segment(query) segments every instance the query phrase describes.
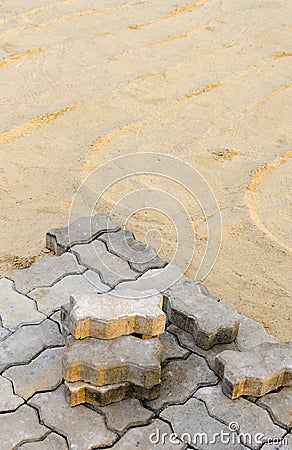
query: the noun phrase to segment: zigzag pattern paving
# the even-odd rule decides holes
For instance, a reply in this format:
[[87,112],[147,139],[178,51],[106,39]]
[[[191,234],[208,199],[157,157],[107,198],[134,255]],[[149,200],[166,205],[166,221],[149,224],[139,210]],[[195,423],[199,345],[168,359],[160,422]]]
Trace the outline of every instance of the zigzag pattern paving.
[[[77,263],[63,237],[69,234],[67,229],[52,232],[47,236],[54,236],[54,247],[62,256],[47,258],[28,269],[11,273],[0,281],[0,315],[2,319],[0,339],[0,449],[64,449],[85,450],[94,448],[133,449],[147,450],[154,449],[229,449],[233,450],[262,449],[266,450],[291,449],[291,419],[292,391],[291,387],[280,388],[259,398],[240,398],[233,400],[224,395],[216,368],[215,360],[222,351],[231,350],[240,358],[240,353],[247,355],[259,344],[270,343],[271,361],[276,358],[277,340],[268,335],[260,324],[238,314],[230,307],[228,319],[232,333],[220,333],[220,314],[216,313],[220,304],[224,310],[224,302],[210,295],[203,286],[196,284],[191,285],[198,293],[198,304],[202,296],[202,311],[192,308],[191,315],[196,319],[196,327],[188,326],[185,320],[179,321],[175,313],[172,324],[173,310],[168,315],[168,329],[160,338],[162,349],[161,391],[159,397],[151,400],[126,399],[120,402],[105,406],[79,405],[72,408],[66,401],[66,388],[62,376],[62,358],[64,343],[59,321],[61,304],[69,304],[70,292],[78,295],[78,283],[82,293],[91,285],[91,292],[100,294],[107,291],[121,295],[122,288],[167,290],[163,309],[169,311],[170,293],[185,292],[184,283],[192,284],[175,266],[159,264],[155,251],[147,251],[147,258],[153,258],[154,266],[148,260],[144,272],[131,269],[129,263],[131,255],[125,255],[117,244],[110,271],[119,273],[107,283],[108,268],[99,263],[88,271],[82,263],[82,258]],[[85,233],[86,239],[78,241],[78,235],[82,236],[82,224],[89,224],[86,219],[75,225],[77,232],[73,243],[81,249],[93,242],[107,241],[102,234],[108,231],[122,235],[118,226],[100,230],[96,219],[92,236]],[[217,443],[215,447],[210,441],[215,433],[228,432],[233,441],[228,444]],[[209,440],[193,443],[186,434],[206,433]],[[120,273],[120,262],[129,269]],[[204,330],[206,339],[202,339],[197,330]],[[235,422],[239,425],[237,429],[228,428]],[[102,252],[108,252],[110,258],[114,255],[104,247]],[[226,317],[222,321],[222,330],[225,330]],[[271,446],[270,439],[279,440]],[[146,246],[134,246],[144,251]],[[86,282],[77,283],[82,276]],[[138,261],[135,253],[132,261]],[[86,274],[90,274],[90,280],[86,280]],[[183,308],[184,303],[180,302],[178,307]],[[119,261],[115,267],[115,257]],[[186,317],[189,311],[183,310]],[[212,332],[216,327],[217,335]],[[103,225],[106,220],[102,215]]]

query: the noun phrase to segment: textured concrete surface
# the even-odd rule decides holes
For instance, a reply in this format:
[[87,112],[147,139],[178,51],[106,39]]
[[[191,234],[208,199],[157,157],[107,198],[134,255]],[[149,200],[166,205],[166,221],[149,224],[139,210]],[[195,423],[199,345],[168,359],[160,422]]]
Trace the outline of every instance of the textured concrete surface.
[[[286,433],[285,431],[273,423],[268,413],[253,403],[243,398],[232,400],[225,396],[222,391],[221,386],[219,385],[212,387],[200,388],[193,396],[204,402],[210,415],[219,421],[223,422],[227,426],[235,420],[238,425],[238,430],[245,435],[248,433],[251,435],[251,447],[256,450],[260,448],[263,444],[272,438],[279,439],[283,437]],[[256,436],[258,433],[262,433],[261,443],[256,443]]]
[[0,367],[0,372],[11,366],[21,364],[27,364],[44,349],[57,346],[63,346],[63,340],[57,324],[51,320],[47,319],[39,325],[28,325],[17,329],[15,333],[9,336],[4,340],[0,342],[0,352],[1,356]]
[[114,223],[106,214],[100,213],[92,217],[81,218],[72,223],[68,227],[60,228],[56,228],[49,231],[46,236],[46,247],[52,251],[57,255],[61,255],[63,253],[75,244],[80,243],[89,243],[98,236],[103,233],[111,231],[117,231],[119,228],[119,224]]
[[130,290],[132,291],[120,291],[118,295],[113,293],[103,294],[93,294],[83,293],[71,295],[67,327],[75,339],[82,339],[88,337],[94,337],[104,339],[110,339],[135,333],[142,335],[153,336],[157,336],[163,333],[165,329],[166,317],[162,310],[163,298],[159,292],[154,290],[145,292]]
[[0,280],[0,316],[2,320],[2,325],[11,331],[15,331],[16,328],[24,324],[40,323],[41,321],[45,319],[45,316],[38,311],[34,302],[24,295],[17,292],[13,289],[13,282],[4,278]]
[[125,400],[121,401],[116,404],[110,404],[106,406],[102,407],[98,409],[105,417],[106,423],[109,428],[120,434],[122,434],[128,429],[134,426],[139,426],[148,424],[151,418],[155,416],[153,412],[143,407],[141,403],[138,399],[134,398],[130,398]]
[[292,386],[292,341],[283,344],[271,343],[262,343],[255,347],[253,350],[239,353],[233,351],[227,350],[217,355],[215,361],[216,371],[222,379],[222,388],[225,394],[233,399],[243,395],[247,395],[255,397],[261,396],[282,386]]
[[22,444],[19,448],[23,450],[40,450],[38,449],[45,450],[67,450],[68,448],[66,441],[63,437],[54,433],[50,433],[44,440],[40,441]]
[[160,364],[162,357],[162,350],[160,342],[157,338],[143,340],[132,336],[122,336],[115,339],[109,340],[101,339],[89,338],[78,340],[69,339],[68,346],[64,358],[64,372],[66,381],[70,382],[81,381],[97,386],[102,386],[119,383],[130,382],[145,387],[149,387],[159,383],[161,373]]
[[105,421],[103,416],[81,405],[72,409],[64,400],[64,387],[60,386],[57,390],[45,393],[35,394],[29,402],[29,404],[35,407],[39,412],[40,417],[43,423],[54,430],[67,438],[69,444],[69,448],[81,450],[90,449],[96,447],[112,445],[118,436],[106,428]]
[[0,412],[6,412],[15,410],[16,408],[24,402],[24,400],[13,392],[13,385],[10,380],[7,379],[2,376],[0,376]]
[[121,259],[117,256],[108,252],[104,243],[98,240],[96,240],[89,244],[78,245],[73,246],[71,250],[77,257],[79,262],[90,269],[96,270],[99,274],[103,282],[107,284],[111,287],[115,286],[118,282],[126,280],[133,280],[139,277],[137,272],[131,269],[127,261]]
[[67,253],[61,256],[48,257],[36,263],[27,269],[17,270],[8,273],[7,277],[14,282],[16,290],[21,293],[26,294],[33,289],[41,287],[50,287],[66,275],[73,274],[78,274],[85,271],[85,267],[79,265],[75,256],[69,253]]
[[35,300],[40,311],[48,315],[57,310],[64,304],[69,303],[70,295],[81,291],[86,292],[98,292],[100,293],[108,291],[110,289],[106,284],[102,283],[98,274],[88,269],[83,275],[70,275],[66,276],[56,283],[51,287],[34,289],[29,293],[29,297]]
[[38,440],[44,437],[49,431],[49,429],[43,425],[39,423],[39,419],[36,411],[32,408],[25,404],[19,407],[15,412],[11,412],[1,416],[0,425],[1,448],[6,449],[11,449],[26,441]]
[[63,377],[62,368],[62,357],[63,359],[64,348],[53,348],[45,350],[38,356],[28,364],[15,366],[10,368],[4,372],[4,376],[11,380],[13,383],[15,393],[26,399],[30,397],[35,393],[39,391],[43,391],[52,390],[58,386],[62,381]]
[[158,397],[160,393],[160,383],[150,387],[146,387],[129,382],[117,383],[111,385],[107,385],[99,387],[82,381],[77,381],[72,383],[65,381],[65,396],[69,405],[74,406],[87,403],[89,405],[101,407],[106,406],[112,403],[116,403],[129,398],[132,397],[145,400],[152,400]]
[[239,317],[233,305],[206,295],[202,292],[199,285],[190,281],[186,281],[179,285],[175,285],[164,292],[166,303],[166,310],[169,321],[186,331],[191,333],[194,337],[197,345],[207,350],[217,344],[230,343],[236,339],[239,327]]
[[156,412],[169,405],[184,403],[195,391],[199,386],[216,384],[218,380],[217,376],[209,369],[205,360],[197,355],[192,354],[187,359],[168,362],[163,368],[161,378],[162,382],[160,396],[154,400],[147,403]]
[[275,423],[290,430],[292,426],[292,388],[286,388],[284,387],[278,392],[269,393],[257,400],[257,404],[265,408],[269,412]]
[[[244,361],[247,354],[253,354],[251,371],[263,364],[263,355],[255,347],[259,344],[269,347],[266,360],[276,368],[278,358],[285,365],[285,354],[279,352],[274,338],[268,335],[261,325],[243,316],[239,316],[239,329],[235,340],[228,344],[217,344],[208,350],[198,346],[194,335],[171,323],[160,337],[159,366],[162,359],[161,378],[161,383],[151,388],[127,382],[116,385],[108,385],[95,388],[83,382],[64,383],[62,377],[62,354],[64,350],[64,338],[70,343],[72,338],[65,329],[61,335],[60,304],[68,304],[71,294],[95,294],[111,288],[102,282],[102,274],[93,270],[87,270],[80,275],[76,261],[71,252],[64,252],[62,256],[46,258],[43,263],[15,275],[15,286],[10,279],[0,280],[4,294],[1,299],[0,344],[0,420],[1,450],[24,449],[88,450],[98,448],[154,450],[195,448],[201,450],[217,449],[244,450],[258,448],[258,443],[244,444],[243,437],[227,444],[221,442],[220,433],[230,433],[230,438],[238,438],[241,431],[254,437],[256,432],[274,439],[274,444],[264,444],[261,450],[291,450],[291,435],[287,435],[291,426],[291,388],[284,387],[258,398],[241,398],[233,401],[222,393],[221,383],[215,371],[216,367],[215,360],[227,351],[232,353],[231,369],[240,368],[238,361]],[[164,268],[150,269],[144,273],[135,272],[136,280],[128,281],[127,276],[121,274],[115,279],[112,294],[120,296],[125,288],[136,289],[156,289],[161,292],[176,284],[180,285],[187,280],[176,266],[169,265]],[[133,336],[123,336],[136,345],[116,346],[116,351],[124,360],[139,359],[142,368],[149,358],[148,349],[158,338],[144,340]],[[218,302],[202,285],[196,285],[202,296],[208,296],[210,300],[206,315],[211,317]],[[203,433],[207,434],[208,442],[192,444],[183,433],[191,433],[191,437]],[[38,323],[37,312],[51,316]],[[240,428],[238,432],[230,430],[231,422],[237,422]],[[85,401],[87,397],[94,405],[77,405],[80,400]],[[106,348],[105,353],[109,361],[113,354],[112,349]],[[127,267],[131,270],[127,260],[120,259]],[[89,337],[76,342],[86,344]],[[65,398],[77,406],[70,407]],[[108,251],[109,257],[120,258]],[[209,443],[215,436],[217,440],[215,444]],[[76,242],[79,247],[89,245]],[[77,235],[82,237],[82,226]],[[113,403],[105,406],[109,398]],[[17,285],[23,291],[17,293]],[[136,292],[131,299],[135,302]],[[103,340],[106,346],[110,341]]]
[[128,261],[130,265],[133,269],[142,273],[150,269],[157,269],[165,266],[166,262],[157,257],[157,253],[154,248],[148,246],[136,240],[131,232],[125,228],[115,233],[104,233],[99,239],[106,244],[109,251]]

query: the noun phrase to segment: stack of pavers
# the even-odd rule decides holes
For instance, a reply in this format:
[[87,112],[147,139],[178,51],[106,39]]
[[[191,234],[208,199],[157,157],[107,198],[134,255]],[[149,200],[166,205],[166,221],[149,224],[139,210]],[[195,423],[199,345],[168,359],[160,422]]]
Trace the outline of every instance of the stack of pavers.
[[162,310],[163,297],[158,291],[136,292],[132,290],[124,290],[117,293],[96,294],[92,293],[83,293],[71,295],[70,304],[62,306],[62,326],[66,344],[66,350],[63,363],[67,402],[72,406],[85,403],[97,406],[102,406],[131,397],[142,399],[151,400],[159,396],[161,371],[162,349],[159,337],[165,330],[166,317]]

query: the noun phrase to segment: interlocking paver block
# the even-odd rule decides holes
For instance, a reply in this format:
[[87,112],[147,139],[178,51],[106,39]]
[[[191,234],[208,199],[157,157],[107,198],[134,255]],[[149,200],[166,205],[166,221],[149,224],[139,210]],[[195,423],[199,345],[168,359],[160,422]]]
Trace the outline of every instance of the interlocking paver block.
[[161,377],[162,381],[160,393],[160,396],[156,399],[147,403],[153,410],[158,411],[166,406],[185,402],[199,386],[217,383],[218,379],[214,373],[208,367],[206,362],[203,358],[196,355],[190,355],[186,360],[176,360],[168,362],[163,368]]
[[81,275],[69,275],[65,277],[51,287],[47,288],[41,288],[32,290],[29,294],[30,298],[34,299],[37,303],[39,311],[49,314],[58,309],[64,304],[69,303],[71,294],[82,292],[106,292],[111,288],[101,282],[99,275],[95,271],[88,270]]
[[115,431],[120,434],[122,434],[128,429],[134,426],[146,425],[149,421],[154,415],[154,413],[143,407],[141,403],[138,399],[134,398],[130,398],[125,400],[102,407],[99,407],[98,410],[100,412],[105,416],[107,426]]
[[116,231],[120,229],[119,225],[113,222],[110,217],[102,213],[100,213],[92,217],[80,218],[67,227],[61,228],[56,228],[49,231],[46,236],[46,247],[52,251],[57,255],[60,255],[70,248],[72,245],[76,244],[89,243],[102,233]]
[[48,257],[43,259],[26,269],[14,270],[8,273],[7,278],[14,281],[16,290],[21,293],[26,294],[35,288],[42,287],[50,287],[66,275],[75,274],[79,274],[86,270],[83,266],[79,265],[75,256],[69,253],[66,253],[61,256]]
[[146,270],[160,268],[164,267],[167,263],[158,257],[155,249],[135,239],[132,232],[126,229],[122,229],[115,233],[106,233],[100,236],[99,240],[100,240],[106,244],[109,251],[128,261],[133,269],[144,273]]
[[0,432],[1,440],[0,445],[1,450],[10,450],[25,441],[40,439],[46,435],[49,431],[49,429],[39,423],[37,413],[34,409],[26,405],[22,405],[14,412],[1,415],[0,424]]
[[[208,450],[212,449],[221,450],[242,450],[247,448],[238,441],[238,436],[236,433],[232,433],[227,426],[210,416],[204,403],[196,398],[190,398],[185,404],[181,405],[170,406],[161,413],[160,417],[170,422],[175,433],[187,443],[192,445],[196,450]],[[225,433],[225,443],[222,438],[222,433]]]
[[131,336],[123,336],[111,340],[107,340],[91,338],[80,340],[69,339],[67,350],[64,357],[65,380],[69,382],[82,381],[98,386],[120,383],[128,381],[146,387],[150,387],[159,383],[161,372],[160,364],[162,356],[162,351],[159,339],[155,338],[144,340]]
[[[242,443],[249,446],[254,450],[258,449],[271,438],[280,438],[284,436],[286,431],[274,425],[268,413],[254,403],[246,399],[241,398],[232,400],[225,396],[222,392],[221,385],[217,386],[202,388],[197,391],[194,396],[204,402],[210,415],[228,426],[231,423],[235,421],[239,432],[245,435],[249,434],[250,437],[243,438]],[[259,440],[258,436],[259,434],[263,435]]]
[[267,342],[276,343],[278,342],[277,338],[268,334],[264,329],[263,325],[249,318],[244,316],[240,316],[239,319],[240,323],[238,333],[235,342],[239,350],[242,351],[250,350],[257,345],[261,343]]
[[16,332],[8,337],[4,341],[0,341],[0,353],[1,357],[0,362],[0,370],[1,372],[11,366],[19,364],[26,364],[30,362],[30,360],[43,350],[47,348],[61,346],[63,345],[63,339],[58,326],[56,323],[48,319],[37,325],[32,325],[24,326],[16,330]]
[[222,387],[223,391],[228,397],[235,398],[244,395],[255,397],[263,396],[269,392],[283,386],[292,386],[292,340],[283,344],[271,343],[266,343],[260,344],[250,351],[243,352],[225,351],[216,356],[215,364],[216,366],[216,371],[222,379]]
[[54,391],[43,393],[35,394],[29,402],[32,405],[38,409],[43,423],[57,432],[67,437],[70,449],[87,450],[99,447],[111,446],[117,438],[116,434],[106,428],[104,417],[96,412],[82,405],[71,408],[65,400],[64,384]]
[[181,346],[188,349],[192,352],[204,357],[206,360],[209,366],[212,370],[215,370],[215,358],[217,354],[222,352],[225,350],[232,350],[236,351],[238,350],[234,341],[229,344],[218,344],[214,346],[208,350],[203,349],[196,345],[195,339],[193,335],[172,324],[166,329],[177,337],[179,342]]
[[32,442],[23,444],[19,447],[18,448],[22,450],[68,450],[68,447],[65,439],[59,435],[55,433],[50,433],[44,440],[40,441]]
[[176,266],[172,264],[168,264],[167,266],[161,269],[153,269],[149,270],[136,280],[134,281],[126,281],[121,283],[117,285],[115,289],[117,290],[126,288],[129,289],[145,291],[151,289],[156,289],[160,292],[162,292],[170,287],[176,283],[181,283],[186,279],[183,275],[182,271]]
[[166,332],[161,335],[160,338],[163,350],[163,354],[162,361],[164,362],[170,359],[174,359],[183,358],[187,356],[190,352],[179,345],[174,335],[166,331]]
[[130,397],[135,397],[140,399],[151,400],[157,398],[160,392],[160,384],[150,387],[145,387],[133,384],[128,382],[98,387],[90,384],[79,381],[72,383],[65,382],[66,394],[67,402],[72,406],[86,403],[99,407],[108,405],[115,402],[119,402]]
[[257,404],[266,409],[270,414],[274,422],[280,426],[290,430],[292,426],[292,388],[285,387],[278,392],[274,392],[267,394],[258,400]]
[[16,366],[10,368],[3,374],[13,382],[15,392],[22,397],[26,399],[33,395],[35,392],[48,390],[52,390],[61,383],[63,377],[62,370],[62,361],[64,350],[64,348],[55,348],[51,349],[48,349],[44,351],[35,359],[29,364]]
[[0,314],[3,326],[12,331],[13,331],[19,326],[25,324],[40,323],[46,317],[38,311],[34,302],[24,295],[17,292],[13,289],[13,282],[3,277],[0,281]]
[[112,292],[105,294],[82,293],[71,295],[70,300],[70,310],[68,320],[68,327],[72,335],[77,339],[82,339],[88,337],[94,337],[104,339],[110,339],[135,333],[143,335],[154,336],[160,335],[165,329],[166,317],[162,310],[163,298],[156,290],[146,292],[132,291],[119,291],[118,295]]
[[182,442],[178,441],[173,435],[171,428],[168,424],[156,418],[150,425],[131,429],[127,431],[125,435],[113,446],[113,450],[130,450],[134,449],[141,450],[183,450],[187,446]]
[[23,399],[19,397],[20,396],[14,394],[12,385],[11,381],[7,379],[2,376],[0,376],[0,412],[12,411],[17,408],[17,407],[23,403]]
[[208,350],[217,344],[230,343],[236,338],[239,326],[239,316],[232,304],[222,301],[218,301],[213,297],[202,294],[201,287],[192,281],[186,281],[182,284],[173,286],[164,293],[166,300],[166,311],[170,322],[189,332],[193,335],[198,346]]
[[131,269],[128,262],[107,251],[106,245],[97,239],[89,244],[79,245],[74,245],[71,250],[78,258],[79,262],[89,268],[95,270],[100,274],[102,281],[112,287],[113,287],[118,283],[124,280],[135,280],[139,275],[139,273]]

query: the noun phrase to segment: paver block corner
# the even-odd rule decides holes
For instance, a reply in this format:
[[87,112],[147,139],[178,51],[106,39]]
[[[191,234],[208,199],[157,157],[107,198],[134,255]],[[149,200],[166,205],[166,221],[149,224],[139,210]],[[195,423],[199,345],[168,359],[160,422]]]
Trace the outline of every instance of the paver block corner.
[[231,398],[236,398],[244,395],[254,397],[260,397],[282,386],[292,386],[292,340],[283,344],[271,343],[266,343],[260,344],[250,351],[240,352],[236,352],[227,350],[217,355],[215,361],[216,371],[222,379],[222,388],[224,393]]

